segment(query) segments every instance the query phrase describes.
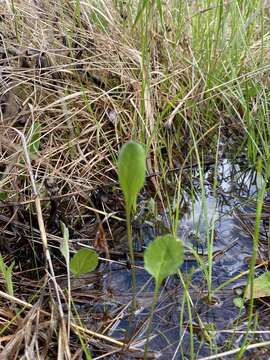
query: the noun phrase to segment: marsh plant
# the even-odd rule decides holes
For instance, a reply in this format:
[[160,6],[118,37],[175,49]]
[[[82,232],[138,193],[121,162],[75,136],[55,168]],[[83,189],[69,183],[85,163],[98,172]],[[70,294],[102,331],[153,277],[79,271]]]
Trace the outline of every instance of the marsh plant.
[[163,280],[168,276],[172,275],[177,273],[184,259],[184,249],[182,241],[171,234],[166,235],[157,237],[154,241],[151,242],[147,248],[144,253],[144,267],[147,272],[154,277],[155,282],[155,286],[152,305],[150,315],[148,326],[146,344],[145,343],[144,359],[147,359],[147,353],[149,337],[151,331],[153,314],[158,300],[158,292]]
[[133,297],[133,311],[136,305],[135,302],[136,278],[135,271],[135,263],[133,245],[132,237],[131,216],[136,212],[136,203],[138,195],[144,184],[146,171],[146,157],[144,148],[139,144],[133,141],[129,141],[128,143],[124,144],[120,151],[118,161],[118,172],[119,182],[124,195],[125,206],[127,226],[127,233],[129,252],[131,262],[131,266]]
[[[136,305],[135,300],[136,281],[135,270],[135,263],[132,236],[131,216],[136,210],[136,203],[138,194],[144,184],[146,169],[146,159],[145,152],[142,146],[133,141],[129,141],[122,148],[119,155],[118,166],[118,173],[120,185],[124,195],[127,225],[128,244],[132,267],[133,306],[133,311]],[[154,277],[155,282],[155,286],[147,333],[147,338],[145,347],[144,358],[147,359],[147,350],[153,315],[158,299],[158,291],[164,279],[168,276],[177,273],[184,258],[184,248],[182,242],[173,235],[168,234],[157,238],[151,242],[145,251],[144,256],[144,267],[147,272]]]

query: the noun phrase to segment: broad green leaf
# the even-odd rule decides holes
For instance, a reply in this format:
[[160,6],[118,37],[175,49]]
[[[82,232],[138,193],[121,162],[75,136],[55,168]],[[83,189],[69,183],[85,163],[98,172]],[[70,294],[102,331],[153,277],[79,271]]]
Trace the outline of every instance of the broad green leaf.
[[98,264],[98,258],[97,253],[93,250],[85,248],[82,248],[75,254],[71,260],[70,265],[70,269],[75,276],[79,276],[81,275],[92,271],[95,270]]
[[184,249],[182,241],[172,235],[168,234],[163,236],[158,237],[153,241],[149,245],[144,254],[144,267],[148,273],[150,273],[155,279],[158,285],[159,286],[164,279],[168,276],[177,273],[178,270],[184,259]]
[[124,145],[120,151],[119,155],[118,164],[118,175],[121,188],[124,194],[126,206],[126,210],[129,212],[136,209],[136,202],[138,194],[144,184],[145,179],[146,167],[146,158],[144,149],[141,145],[133,141],[130,141]]
[[28,148],[30,156],[32,159],[37,152],[38,152],[40,145],[41,130],[41,126],[40,122],[36,121],[37,122],[34,122],[29,130],[27,137],[28,137],[28,144],[29,142]]
[[[269,297],[270,295],[270,272],[266,272],[260,276],[259,277],[254,279],[253,288],[253,298]],[[246,299],[250,299],[251,295],[250,289],[250,285],[249,285],[246,290]]]
[[67,267],[69,263],[69,231],[65,224],[61,221],[60,224],[63,237],[63,239],[60,245],[60,250],[66,261]]

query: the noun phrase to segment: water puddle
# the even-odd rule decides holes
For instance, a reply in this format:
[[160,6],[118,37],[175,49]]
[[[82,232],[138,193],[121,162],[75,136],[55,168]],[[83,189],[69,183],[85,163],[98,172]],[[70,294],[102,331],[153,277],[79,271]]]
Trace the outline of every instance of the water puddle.
[[[219,161],[217,178],[218,185],[215,193],[213,187],[213,166],[209,166],[204,178],[205,207],[202,202],[198,169],[192,169],[193,187],[193,196],[185,194],[185,210],[179,222],[178,236],[183,239],[187,249],[195,248],[203,261],[207,266],[207,236],[213,236],[213,252],[212,289],[216,288],[226,281],[248,269],[248,263],[252,250],[252,238],[248,231],[244,230],[240,215],[240,211],[254,214],[256,201],[257,187],[256,173],[245,165],[242,159],[232,162],[227,158],[223,158]],[[234,304],[237,289],[246,283],[246,275],[224,287],[215,293],[211,304],[206,301],[207,291],[207,282],[203,273],[191,251],[187,251],[186,259],[181,269],[183,276],[186,280],[190,277],[189,292],[193,305],[191,309],[193,324],[193,335],[191,332],[187,306],[184,302],[184,293],[182,284],[178,276],[173,276],[167,279],[160,291],[158,305],[153,318],[153,328],[149,349],[150,353],[161,359],[190,359],[192,350],[199,357],[207,356],[218,351],[226,350],[226,345],[229,341],[240,342],[241,336],[233,335],[229,332],[237,326],[237,330],[246,328],[243,320],[236,322],[242,315]],[[126,312],[126,305],[131,301],[131,284],[130,273],[124,264],[116,262],[109,266],[104,264],[103,272],[103,297],[102,302],[111,318],[116,318],[107,335],[120,340],[125,339],[126,329],[130,326]],[[138,255],[136,273],[138,310],[132,321],[132,329],[131,342],[133,348],[143,349],[146,333],[147,320],[151,306],[154,286],[153,282],[143,269],[143,258]],[[156,230],[151,222],[143,221],[140,227],[141,236],[146,244],[155,236]],[[205,328],[209,327],[213,330],[210,345],[202,327],[202,323]],[[115,359],[117,355],[112,355],[110,359]],[[130,358],[125,354],[124,359]],[[131,354],[130,359],[136,356]]]

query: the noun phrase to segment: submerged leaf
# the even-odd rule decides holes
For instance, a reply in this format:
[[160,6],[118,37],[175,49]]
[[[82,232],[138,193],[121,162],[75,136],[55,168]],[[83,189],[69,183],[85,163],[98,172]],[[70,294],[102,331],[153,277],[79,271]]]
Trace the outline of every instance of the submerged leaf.
[[233,302],[235,306],[241,309],[243,307],[244,303],[243,298],[241,297],[237,297],[233,299]]
[[[259,277],[254,279],[253,288],[253,298],[269,297],[270,295],[270,272],[266,272],[260,276]],[[246,299],[250,299],[251,297],[250,285],[248,285],[246,292]]]
[[95,270],[98,264],[98,258],[97,253],[93,250],[85,248],[82,248],[75,254],[71,260],[70,265],[70,269],[75,276],[79,276],[81,275],[92,271]]
[[177,273],[178,270],[184,259],[184,249],[182,241],[172,235],[168,234],[163,236],[158,237],[153,241],[149,245],[144,254],[144,266],[147,272],[151,274],[155,279],[158,285],[168,276]]
[[127,211],[130,212],[133,210],[136,211],[136,202],[138,194],[144,184],[145,179],[146,167],[146,158],[144,149],[141,145],[133,141],[130,141],[123,146],[119,154],[118,165],[118,175],[121,188],[124,194]]

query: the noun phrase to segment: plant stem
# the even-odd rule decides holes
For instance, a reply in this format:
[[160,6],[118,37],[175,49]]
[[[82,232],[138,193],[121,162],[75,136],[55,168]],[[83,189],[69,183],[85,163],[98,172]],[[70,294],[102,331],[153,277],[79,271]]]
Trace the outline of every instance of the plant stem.
[[152,328],[152,321],[155,308],[157,304],[158,298],[158,289],[159,291],[160,284],[155,281],[155,286],[153,300],[152,304],[151,309],[148,326],[147,330],[147,334],[145,346],[144,351],[144,360],[147,360],[147,356],[149,339]]
[[135,312],[136,308],[136,278],[135,261],[134,254],[132,236],[132,232],[131,221],[130,210],[129,212],[127,208],[126,212],[127,228],[127,232],[128,242],[129,252],[131,263],[131,271],[132,291],[132,311]]

